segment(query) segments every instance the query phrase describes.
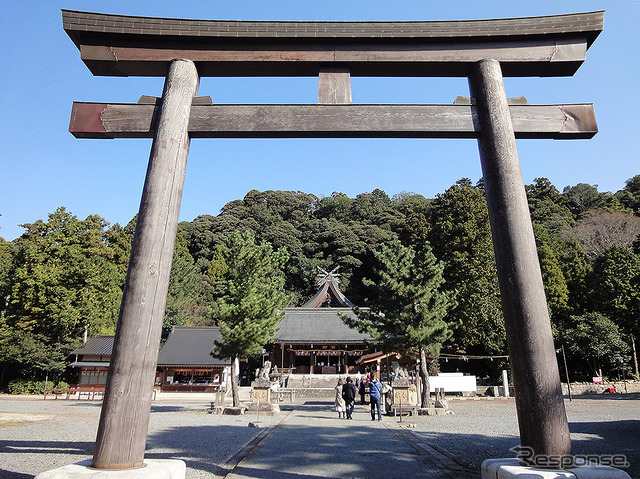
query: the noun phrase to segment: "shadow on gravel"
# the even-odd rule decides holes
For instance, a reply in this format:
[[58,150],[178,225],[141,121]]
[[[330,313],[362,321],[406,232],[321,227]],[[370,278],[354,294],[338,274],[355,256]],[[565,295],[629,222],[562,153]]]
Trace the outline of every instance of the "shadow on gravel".
[[628,442],[624,439],[628,438],[629,446],[637,447],[637,440],[640,436],[640,420],[622,420],[618,421],[594,422],[569,422],[570,433],[578,433],[596,436],[592,438],[587,442],[592,443],[600,441],[606,446],[611,446],[615,447],[616,444],[623,444]]
[[189,468],[207,472],[211,474],[220,475],[220,470],[219,466],[225,463],[227,459],[255,437],[262,430],[248,427],[249,418],[246,426],[232,426],[228,425],[210,426],[196,426],[174,427],[158,433],[151,433],[147,440],[147,452],[144,458],[155,459],[183,459]]
[[7,479],[33,479],[34,476],[30,474],[25,474],[13,472],[2,469],[0,469],[0,478]]
[[467,434],[432,432],[415,431],[414,434],[418,437],[423,439],[431,446],[450,457],[460,464],[470,469],[480,471],[480,467],[484,459],[516,457],[515,453],[511,452],[510,449],[520,445],[520,439],[516,436],[490,436],[479,434]]
[[320,411],[325,412],[329,410],[333,409],[334,400],[317,401],[319,400],[308,400],[303,403],[304,404],[294,405],[296,409],[308,411]]
[[[235,474],[241,474],[243,478],[246,477],[254,479],[273,479],[274,476],[273,473],[267,470],[261,468],[242,466]],[[278,471],[277,475],[278,479],[318,479],[318,475],[311,475],[296,473],[290,473]]]
[[151,412],[154,413],[161,413],[176,412],[181,411],[189,409],[188,408],[180,406],[170,406],[152,405],[151,408]]
[[85,401],[69,400],[68,403],[73,407],[86,407],[88,406],[97,408],[101,408],[102,406],[102,401]]
[[[569,426],[572,437],[572,448],[575,455],[585,456],[597,455],[602,456],[625,455],[630,466],[623,469],[633,478],[640,478],[640,452],[637,447],[637,441],[640,436],[640,420],[622,420],[605,422],[570,422]],[[453,458],[459,463],[469,468],[479,471],[482,461],[486,459],[516,457],[515,453],[509,450],[521,444],[518,436],[506,437],[487,436],[480,434],[466,434],[434,432],[415,432],[415,435],[424,439],[434,448]]]
[[[613,400],[620,401],[633,400],[635,401],[640,400],[640,393],[600,393],[602,394],[586,395],[588,394],[573,396],[572,401],[589,400]],[[568,401],[568,396],[565,396],[565,401]]]
[[[158,412],[162,413],[183,411],[191,408],[186,406],[171,405],[167,405],[153,404],[152,402],[151,408],[151,412]],[[93,402],[85,401],[69,401],[71,407],[87,407],[102,408],[102,401],[91,401]],[[200,409],[204,409],[207,407],[203,405]]]
[[86,454],[93,455],[94,442],[80,442],[58,441],[16,440],[0,440],[0,453],[17,454],[31,454],[35,455],[40,454],[79,454],[77,455]]
[[573,454],[584,455],[624,455],[631,466],[625,470],[632,478],[640,478],[640,450],[638,450],[638,439],[640,435],[640,420],[621,420],[619,421],[593,422],[570,422],[569,427],[572,435],[586,435],[572,438]]

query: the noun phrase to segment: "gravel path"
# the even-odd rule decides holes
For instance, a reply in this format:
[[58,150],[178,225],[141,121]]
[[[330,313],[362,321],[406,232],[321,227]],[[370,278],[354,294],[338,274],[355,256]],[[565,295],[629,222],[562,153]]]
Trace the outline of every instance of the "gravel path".
[[[101,405],[100,401],[52,400],[44,401],[40,398],[0,396],[0,478],[15,479],[32,477],[37,473],[90,458],[95,438]],[[236,416],[220,416],[206,413],[207,401],[171,402],[165,400],[153,402],[146,458],[166,458],[183,459],[187,464],[187,479],[212,478],[229,458],[258,435],[262,430],[248,427],[248,423],[256,419],[254,415]],[[421,416],[415,419],[416,427],[411,430],[414,435],[462,464],[478,470],[482,460],[494,457],[515,457],[509,449],[519,444],[514,400],[452,400],[451,404],[456,414],[444,416]],[[566,403],[575,454],[625,454],[631,465],[627,472],[634,478],[640,479],[640,453],[638,442],[640,435],[640,394],[575,399]],[[275,418],[262,415],[259,419],[267,426]],[[397,418],[389,417],[383,421],[397,423]]]
[[[40,398],[0,396],[0,478],[15,479],[32,477],[38,473],[91,458],[99,420],[101,401],[53,400],[44,401]],[[174,403],[156,401],[152,406],[145,458],[166,459],[183,459],[187,464],[187,479],[212,478],[220,465],[256,436],[261,430],[248,427],[248,422],[257,419],[254,415],[233,416],[206,414],[207,401]],[[274,418],[261,415],[260,421],[267,426]]]

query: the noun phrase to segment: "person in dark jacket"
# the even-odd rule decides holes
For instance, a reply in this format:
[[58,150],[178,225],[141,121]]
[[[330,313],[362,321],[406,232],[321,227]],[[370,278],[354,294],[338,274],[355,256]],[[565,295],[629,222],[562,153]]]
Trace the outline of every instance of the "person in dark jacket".
[[377,407],[378,420],[381,421],[381,402],[382,386],[380,382],[374,377],[369,383],[369,390],[371,409],[371,414],[372,420],[375,420],[375,410]]
[[367,379],[362,379],[361,381],[358,389],[361,401],[361,404],[366,404],[365,398],[366,392],[367,383]]
[[346,405],[346,415],[347,419],[352,419],[352,414],[354,409],[355,403],[355,399],[357,392],[356,388],[352,381],[351,377],[346,377],[346,383],[343,388],[342,395]]

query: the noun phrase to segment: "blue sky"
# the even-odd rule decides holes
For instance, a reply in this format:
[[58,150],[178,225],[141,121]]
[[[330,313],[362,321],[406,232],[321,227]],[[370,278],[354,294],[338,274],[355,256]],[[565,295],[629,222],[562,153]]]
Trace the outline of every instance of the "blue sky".
[[[152,140],[77,140],[67,131],[72,101],[136,102],[141,94],[160,96],[164,79],[93,77],[81,61],[78,50],[63,31],[60,8],[129,15],[230,20],[448,20],[515,17],[606,10],[605,29],[587,53],[587,60],[574,77],[506,79],[507,96],[526,96],[531,104],[594,102],[600,132],[591,141],[518,140],[518,146],[525,184],[538,177],[547,177],[559,188],[580,183],[597,184],[601,192],[622,189],[627,179],[639,173],[640,136],[637,101],[640,71],[640,0],[590,1],[404,1],[347,0],[287,1],[111,1],[107,2],[31,0],[22,2],[3,2],[0,8],[0,43],[3,48],[0,119],[0,165],[0,236],[11,241],[25,231],[18,224],[35,222],[62,206],[80,218],[96,213],[111,223],[126,224],[137,211]],[[243,197],[251,189],[298,190],[326,197],[336,190],[351,196],[379,188],[391,195],[409,190],[432,198],[464,176],[476,181],[481,175],[476,140],[394,140],[388,139],[258,140],[199,139],[192,141],[180,219],[189,221],[201,214],[217,214],[226,202]],[[199,95],[210,95],[216,103],[315,103],[317,99],[317,78],[277,78],[227,79],[202,78]],[[389,79],[353,78],[352,87],[353,103],[452,103],[456,96],[468,96],[467,79]]]

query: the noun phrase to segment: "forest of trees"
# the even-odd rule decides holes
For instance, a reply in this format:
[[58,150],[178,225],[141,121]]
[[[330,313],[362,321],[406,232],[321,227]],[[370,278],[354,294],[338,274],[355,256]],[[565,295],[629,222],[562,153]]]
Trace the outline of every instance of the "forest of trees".
[[[247,231],[276,250],[286,247],[285,286],[292,307],[301,304],[315,292],[317,265],[328,271],[339,265],[342,290],[355,305],[367,306],[372,291],[362,279],[374,277],[374,252],[396,240],[418,252],[428,245],[444,267],[442,289],[455,293],[456,304],[446,317],[453,331],[442,352],[470,355],[506,355],[505,335],[487,210],[482,183],[463,178],[433,199],[409,192],[390,196],[378,189],[352,198],[339,192],[325,198],[297,191],[249,191],[244,198],[227,203],[217,216],[206,214],[179,225],[164,323],[165,338],[173,325],[215,325],[212,304],[221,293],[216,288],[224,269],[223,245],[233,231]],[[553,329],[558,345],[565,345],[572,375],[578,379],[594,376],[629,377],[634,373],[633,345],[640,332],[640,175],[634,176],[617,193],[601,192],[595,186],[582,183],[559,190],[548,180],[540,177],[526,187]],[[65,377],[69,353],[81,343],[85,329],[89,336],[114,333],[136,218],[125,226],[111,225],[96,214],[81,220],[61,206],[45,220],[23,225],[25,232],[13,242],[0,241],[0,389],[15,378]],[[470,371],[494,375],[505,363],[485,361],[467,365]]]

